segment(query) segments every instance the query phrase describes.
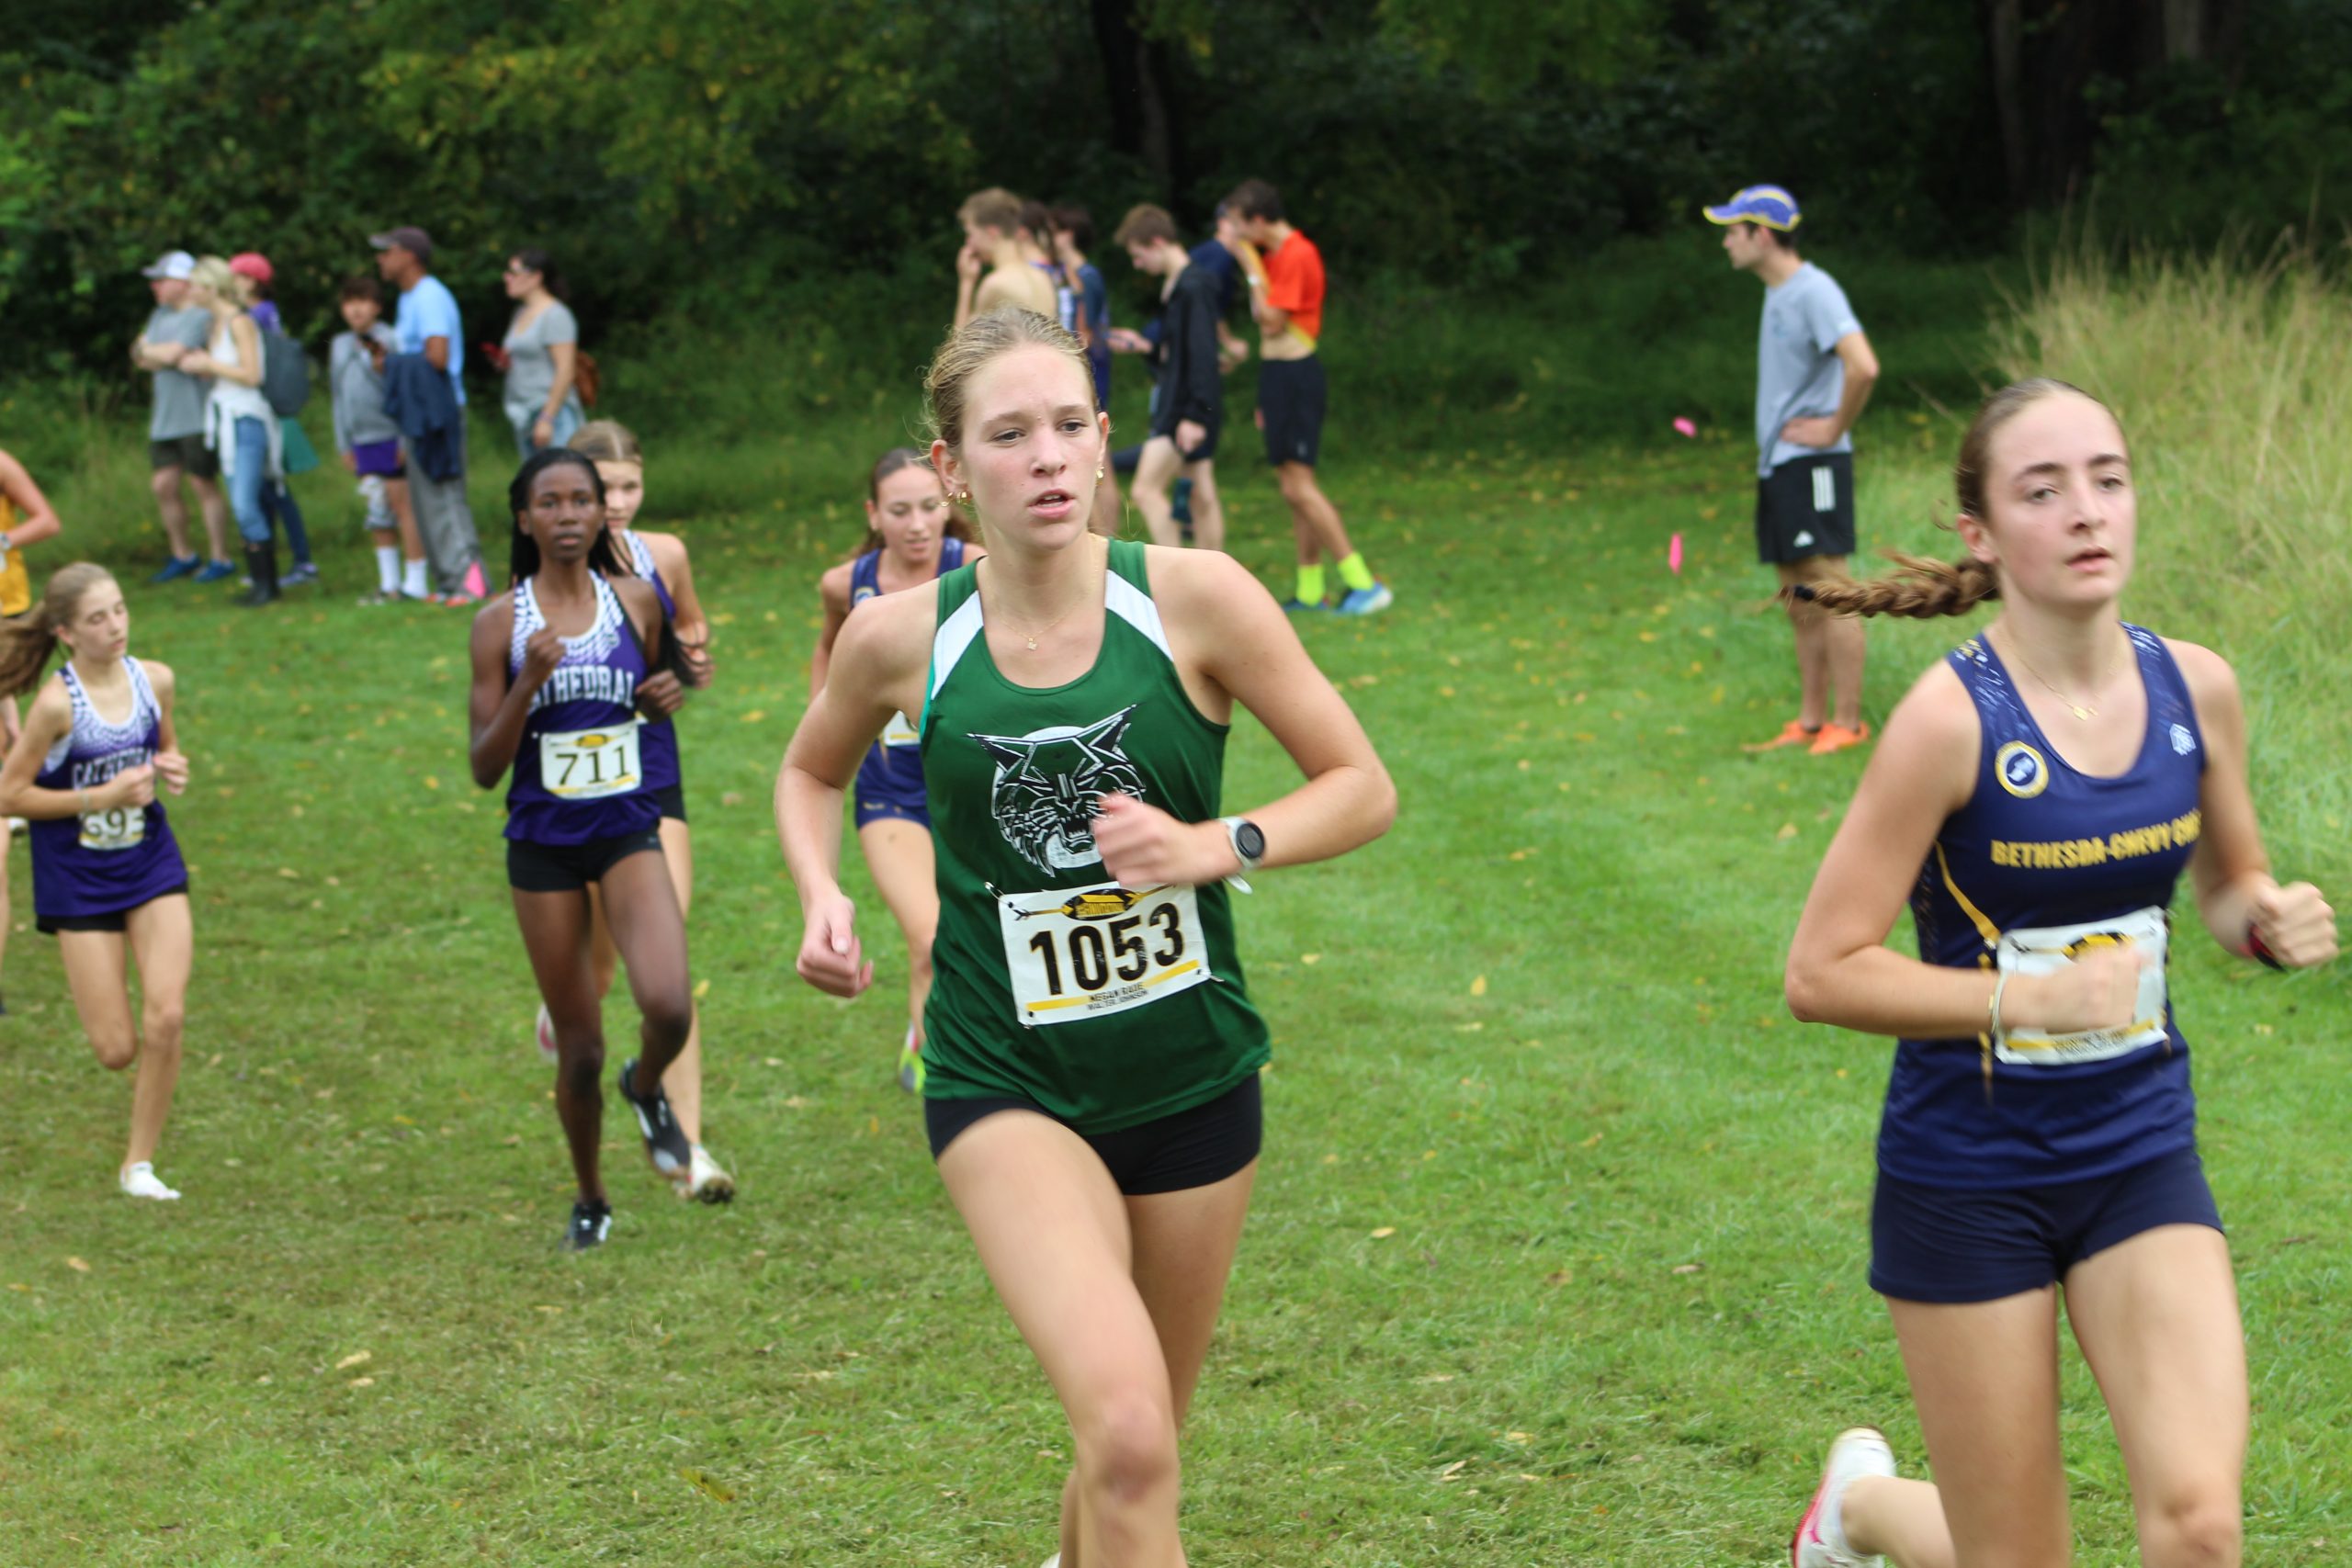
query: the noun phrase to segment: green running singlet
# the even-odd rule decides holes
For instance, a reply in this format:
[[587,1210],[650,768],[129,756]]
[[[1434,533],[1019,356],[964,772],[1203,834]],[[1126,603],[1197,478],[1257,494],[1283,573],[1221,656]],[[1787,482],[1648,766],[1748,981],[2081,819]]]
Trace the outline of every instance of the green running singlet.
[[1102,643],[1092,668],[1069,684],[1033,690],[1007,681],[988,650],[974,562],[938,579],[938,616],[920,735],[941,898],[924,1047],[926,1098],[948,1100],[1007,1097],[1028,1100],[1087,1134],[1115,1131],[1186,1111],[1225,1094],[1269,1061],[1268,1030],[1248,999],[1225,883],[1122,890],[1103,870],[1091,831],[1100,795],[1122,791],[1190,823],[1218,818],[1227,728],[1205,719],[1184,691],[1151,595],[1140,543],[1111,541]]

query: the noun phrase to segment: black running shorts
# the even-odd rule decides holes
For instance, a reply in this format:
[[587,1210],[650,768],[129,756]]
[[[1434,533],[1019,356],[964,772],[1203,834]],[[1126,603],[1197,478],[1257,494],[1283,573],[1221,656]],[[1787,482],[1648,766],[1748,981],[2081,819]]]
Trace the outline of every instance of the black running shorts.
[[1856,523],[1852,487],[1852,459],[1849,452],[1786,460],[1758,480],[1756,524],[1758,559],[1765,564],[1789,564],[1814,557],[1847,557],[1856,549]]

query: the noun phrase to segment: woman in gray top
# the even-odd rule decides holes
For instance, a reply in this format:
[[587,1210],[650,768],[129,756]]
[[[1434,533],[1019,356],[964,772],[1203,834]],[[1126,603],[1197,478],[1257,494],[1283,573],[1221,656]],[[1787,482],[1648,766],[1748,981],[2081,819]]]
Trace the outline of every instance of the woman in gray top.
[[578,327],[571,310],[557,297],[547,254],[529,247],[512,255],[503,274],[504,286],[516,309],[503,345],[503,408],[515,434],[519,456],[526,459],[537,450],[565,445],[585,417],[576,387]]

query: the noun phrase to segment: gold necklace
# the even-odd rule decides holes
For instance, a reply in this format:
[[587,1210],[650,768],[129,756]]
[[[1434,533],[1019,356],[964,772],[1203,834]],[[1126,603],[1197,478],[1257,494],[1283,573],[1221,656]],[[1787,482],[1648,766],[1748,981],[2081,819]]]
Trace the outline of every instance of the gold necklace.
[[[2038,682],[2041,684],[2065,705],[2078,720],[2086,721],[2097,717],[2099,710],[2094,705],[2076,702],[2056,687],[2026,660],[2020,648],[2015,651],[2018,660]],[[2103,687],[2105,677],[2102,672],[2095,688]]]
[[1011,628],[1018,635],[1023,636],[1028,650],[1037,650],[1039,638],[1052,630],[1090,596],[1086,586],[1082,588],[1063,611],[1034,633],[1022,631],[1018,626]]

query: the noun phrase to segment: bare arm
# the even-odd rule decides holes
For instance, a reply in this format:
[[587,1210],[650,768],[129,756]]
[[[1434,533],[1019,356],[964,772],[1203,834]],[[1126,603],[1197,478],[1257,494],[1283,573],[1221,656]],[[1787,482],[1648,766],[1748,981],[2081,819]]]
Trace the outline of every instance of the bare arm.
[[819,587],[824,619],[811,660],[809,673],[809,692],[812,699],[824,689],[834,644],[852,608],[850,598],[851,567],[846,562],[829,570],[820,579]]
[[6,452],[0,452],[0,493],[15,505],[18,520],[6,533],[12,548],[40,543],[55,536],[62,531],[62,524],[47,498],[19,461]]
[[[1996,983],[1993,970],[1951,968],[1900,954],[1883,944],[1947,818],[1971,799],[1978,768],[1982,739],[1973,704],[1956,674],[1940,662],[1923,676],[1893,714],[1812,887],[1789,953],[1784,981],[1788,1005],[1797,1019],[1872,1033],[1924,1039],[1969,1038],[1986,1032]],[[2003,994],[2001,1023],[2052,1032],[2118,1027],[2130,1021],[2142,960],[2131,948],[2101,948],[2054,975],[2012,975]]]
[[845,624],[834,647],[828,677],[818,689],[787,749],[778,776],[775,802],[779,840],[804,911],[804,933],[797,965],[804,980],[833,995],[854,996],[872,981],[871,964],[864,963],[854,928],[854,908],[838,883],[842,796],[866,748],[895,711],[920,712],[930,636],[935,620],[935,597],[910,592],[869,601]]
[[2234,673],[2221,657],[2195,644],[2168,643],[2189,687],[2204,744],[2205,763],[2200,790],[2201,832],[2188,867],[2200,915],[2216,942],[2231,953],[2250,956],[2252,932],[2259,929],[2263,943],[2282,964],[2305,967],[2335,957],[2337,942],[2333,909],[2308,882],[2281,886],[2274,878],[2260,836],[2247,777],[2247,740],[2243,703]]
[[490,602],[476,616],[470,634],[469,765],[477,786],[493,789],[510,767],[519,748],[534,695],[554,669],[561,654],[560,639],[544,626],[533,634],[523,671],[510,682],[507,667],[508,649],[514,627],[514,601],[511,592]]
[[[1179,658],[1261,721],[1305,774],[1305,784],[1272,801],[1233,813],[1248,817],[1266,836],[1265,867],[1298,864],[1334,858],[1381,836],[1394,821],[1397,804],[1394,784],[1353,712],[1309,658],[1283,612],[1253,574],[1222,553],[1151,549],[1147,557],[1153,587]],[[1220,821],[1183,824],[1138,800],[1110,796],[1095,833],[1107,870],[1128,886],[1160,881],[1201,883],[1231,874],[1238,865],[1226,829]]]
[[1852,429],[1869,400],[1880,374],[1880,365],[1864,333],[1858,331],[1844,335],[1834,347],[1844,367],[1845,374],[1840,403],[1834,418],[1838,437]]
[[178,746],[175,717],[176,677],[171,668],[151,660],[141,661],[159,706],[158,746],[153,766],[174,795],[184,794],[188,781],[188,761]]
[[539,419],[551,424],[560,412],[575,383],[577,346],[575,343],[560,342],[548,344],[555,373],[554,381]]
[[0,813],[41,820],[74,816],[84,809],[83,798],[91,792],[77,790],[54,790],[37,787],[34,783],[50,750],[71,730],[71,704],[60,682],[45,681],[24,717],[17,741],[7,751],[5,765],[0,765]]
[[423,349],[423,355],[435,370],[446,373],[448,368],[450,357],[449,339],[446,336],[433,336],[425,339]]

